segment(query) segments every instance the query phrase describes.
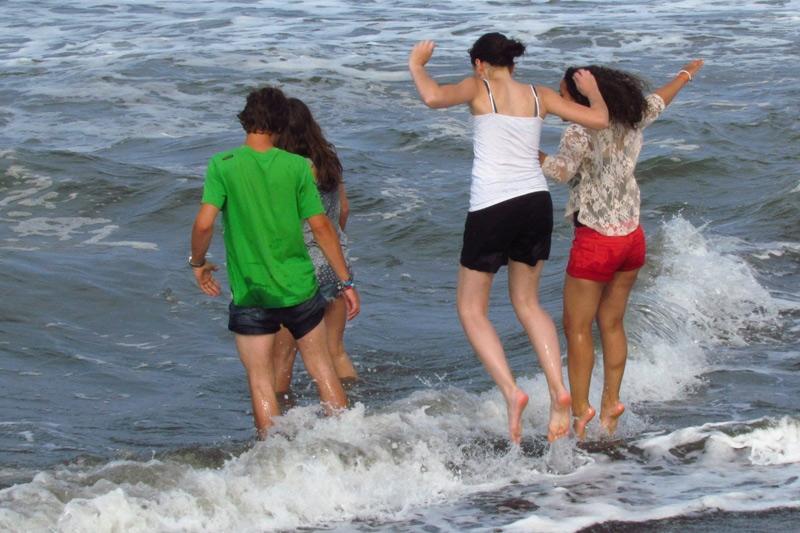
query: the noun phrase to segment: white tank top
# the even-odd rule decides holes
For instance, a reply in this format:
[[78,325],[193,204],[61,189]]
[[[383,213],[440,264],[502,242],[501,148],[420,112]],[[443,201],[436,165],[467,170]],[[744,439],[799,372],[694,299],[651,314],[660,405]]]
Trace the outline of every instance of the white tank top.
[[488,80],[483,80],[488,90],[493,112],[474,116],[473,143],[474,156],[471,182],[469,211],[475,211],[525,194],[549,190],[541,169],[538,156],[540,137],[543,121],[540,115],[540,104],[535,89],[531,85],[536,105],[536,117],[522,117],[498,114]]

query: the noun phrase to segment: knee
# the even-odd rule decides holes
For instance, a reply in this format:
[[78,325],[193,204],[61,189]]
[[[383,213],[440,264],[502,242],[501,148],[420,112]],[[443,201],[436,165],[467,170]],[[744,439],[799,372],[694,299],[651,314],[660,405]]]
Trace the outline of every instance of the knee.
[[597,319],[598,328],[599,328],[602,334],[612,334],[624,332],[623,320],[621,316],[615,316],[599,313]]
[[566,313],[563,317],[564,332],[568,341],[574,342],[578,342],[587,338],[591,339],[591,323],[575,320]]
[[457,310],[460,321],[464,324],[471,323],[485,319],[488,317],[487,311],[480,306],[459,301],[457,304]]
[[533,297],[515,295],[511,294],[511,303],[517,315],[528,315],[543,311],[537,299]]

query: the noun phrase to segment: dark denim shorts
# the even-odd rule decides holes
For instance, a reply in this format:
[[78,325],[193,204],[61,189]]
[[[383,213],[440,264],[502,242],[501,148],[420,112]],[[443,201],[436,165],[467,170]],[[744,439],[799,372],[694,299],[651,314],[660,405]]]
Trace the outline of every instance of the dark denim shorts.
[[326,300],[319,291],[312,298],[295,306],[282,308],[245,307],[235,305],[231,302],[229,306],[229,318],[228,329],[235,333],[243,335],[260,335],[276,333],[282,325],[288,329],[295,339],[300,339],[317,326],[323,319],[326,306]]

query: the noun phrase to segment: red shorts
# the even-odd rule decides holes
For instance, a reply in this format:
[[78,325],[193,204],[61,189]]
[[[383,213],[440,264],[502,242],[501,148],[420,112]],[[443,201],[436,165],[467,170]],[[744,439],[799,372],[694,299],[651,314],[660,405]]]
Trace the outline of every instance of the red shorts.
[[616,272],[636,270],[642,267],[645,262],[646,246],[644,233],[640,225],[628,235],[622,236],[606,236],[588,227],[575,227],[575,234],[566,273],[575,278],[586,279],[599,282],[608,282],[612,280]]

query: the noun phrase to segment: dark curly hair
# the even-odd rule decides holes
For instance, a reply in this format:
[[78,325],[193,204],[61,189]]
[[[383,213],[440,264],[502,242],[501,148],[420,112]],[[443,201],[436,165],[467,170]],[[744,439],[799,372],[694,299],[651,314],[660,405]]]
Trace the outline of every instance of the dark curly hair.
[[587,106],[589,105],[588,99],[579,92],[573,78],[574,73],[578,70],[583,69],[587,70],[593,74],[597,82],[598,87],[609,111],[609,120],[634,129],[641,121],[647,109],[647,104],[644,94],[648,84],[636,76],[626,72],[597,65],[591,65],[583,67],[570,67],[565,71],[564,78],[570,96],[577,102]]
[[472,65],[475,66],[477,60],[479,59],[494,66],[509,67],[513,67],[515,58],[524,54],[525,50],[525,45],[519,41],[511,39],[500,33],[494,32],[485,34],[476,40],[469,52]]
[[276,145],[282,149],[311,159],[315,167],[317,187],[322,191],[327,192],[334,191],[342,180],[343,168],[335,149],[334,145],[326,140],[319,125],[304,102],[296,98],[288,98],[288,125],[278,138]]
[[253,91],[248,95],[245,107],[237,116],[244,130],[248,133],[273,133],[280,134],[286,127],[288,123],[288,105],[287,98],[281,90],[275,87],[267,86]]

